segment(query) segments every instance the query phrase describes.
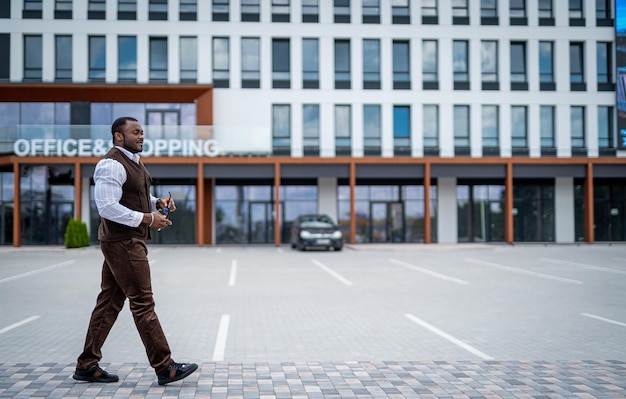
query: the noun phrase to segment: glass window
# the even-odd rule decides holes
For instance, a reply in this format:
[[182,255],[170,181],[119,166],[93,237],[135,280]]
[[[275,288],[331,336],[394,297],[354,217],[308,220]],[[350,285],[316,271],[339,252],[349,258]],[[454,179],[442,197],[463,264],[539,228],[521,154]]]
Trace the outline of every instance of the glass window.
[[467,0],[452,0],[452,16],[455,17],[469,17],[469,13],[468,2]]
[[469,82],[468,45],[469,47],[468,41],[460,40],[454,40],[453,43],[453,58],[454,80],[456,82]]
[[133,36],[118,36],[118,79],[121,81],[136,81],[137,77],[137,39]]
[[[11,62],[10,57],[2,57],[0,60],[0,81],[4,80],[8,80],[10,76],[10,68]],[[0,54],[10,54],[10,49],[11,45],[10,34],[6,33],[0,33]]]
[[318,0],[302,0],[302,22],[319,22],[319,7]]
[[106,76],[106,42],[104,36],[89,36],[89,64],[88,79],[95,81],[103,81]]
[[244,21],[258,22],[260,19],[260,0],[241,0],[241,20]]
[[583,47],[583,43],[570,43],[570,83],[580,83],[584,82],[584,64]]
[[24,19],[42,19],[42,11],[43,7],[42,4],[42,0],[24,0],[24,6],[22,15]]
[[584,17],[583,8],[583,1],[581,0],[568,0],[569,2],[569,18],[575,19],[579,19]]
[[149,20],[167,20],[168,4],[168,0],[149,0]]
[[554,82],[553,63],[553,42],[541,41],[539,44],[539,62],[540,82],[545,83],[550,83]]
[[454,124],[454,147],[470,147],[470,119],[469,106],[465,105],[455,105],[453,110]]
[[289,39],[272,39],[272,70],[273,88],[290,88],[290,44]]
[[365,104],[363,106],[364,142],[365,152],[368,156],[368,149],[372,150],[376,150],[377,154],[380,154],[381,142],[382,119],[381,114],[381,105]]
[[553,18],[553,7],[552,0],[538,0],[538,10],[539,18]]
[[363,23],[380,23],[380,5],[379,0],[362,0],[362,17]]
[[380,89],[380,40],[376,39],[363,39],[363,85],[365,89]]
[[64,80],[72,80],[72,36],[68,35],[55,35],[55,79]]
[[55,11],[54,15],[55,19],[72,19],[72,0],[55,0]]
[[437,0],[424,0],[420,2],[422,6],[421,8],[422,14],[422,16],[434,17],[438,16]]
[[334,54],[335,58],[335,89],[350,89],[351,85],[350,45],[350,40],[335,40],[335,50]]
[[422,77],[423,81],[432,82],[438,81],[438,44],[436,40],[424,40],[422,43],[422,67],[423,75]]
[[481,0],[481,17],[486,18],[493,18],[498,16],[497,7],[497,1],[495,0]]
[[350,153],[351,143],[351,109],[350,105],[335,105],[335,139],[336,155],[347,155]]
[[197,20],[197,0],[180,0],[179,7],[179,20],[184,21],[189,21],[189,20],[193,21]]
[[524,42],[511,42],[511,53],[510,55],[511,59],[510,63],[511,67],[511,82],[527,82],[526,69],[526,46]]
[[555,148],[555,106],[540,106],[540,148]]
[[320,109],[319,104],[303,104],[303,146],[305,150],[305,155],[308,155],[306,149],[308,148],[313,150],[319,155],[320,122]]
[[229,38],[215,37],[213,40],[213,82],[215,87],[229,87]]
[[242,88],[260,88],[260,38],[242,38],[241,44],[242,46]]
[[527,135],[527,106],[511,106],[511,142],[512,148],[528,148]]
[[611,18],[611,11],[610,7],[611,1],[609,0],[596,0],[596,19],[607,19]]
[[524,18],[526,17],[526,13],[525,0],[510,0],[510,17],[513,18]]
[[105,19],[106,13],[106,0],[89,0],[88,7],[88,19]]
[[499,109],[497,105],[482,105],[482,143],[483,147],[499,147]]
[[162,82],[167,81],[168,70],[167,47],[167,38],[161,38],[151,37],[149,41],[150,55],[150,70],[149,77],[150,81],[160,81]]
[[497,41],[490,41],[481,41],[481,58],[482,80],[484,82],[498,82],[498,62]]
[[583,148],[586,146],[585,139],[585,107],[581,106],[571,106],[571,148]]
[[229,21],[229,0],[212,0],[212,17],[213,21]]
[[350,0],[334,0],[334,23],[350,23]]
[[272,22],[290,22],[290,0],[272,0],[271,10],[272,14]]
[[291,144],[291,110],[290,105],[273,105],[272,110],[273,147],[275,154],[289,152]]
[[42,80],[42,35],[24,35],[24,79],[29,79]]
[[181,82],[197,82],[197,50],[198,46],[196,37],[180,37],[180,78]]
[[118,20],[136,20],[137,6],[137,0],[118,0]]
[[394,89],[410,89],[410,66],[409,41],[393,40],[393,75]]
[[410,151],[411,123],[410,122],[410,106],[393,106],[393,127],[394,149],[403,149],[405,152]]
[[438,146],[439,128],[438,109],[438,105],[428,104],[423,104],[423,130],[424,148],[437,148]]
[[597,53],[597,79],[598,83],[612,83],[612,76],[611,57],[612,51],[610,42],[597,42]]
[[302,55],[303,75],[303,88],[319,88],[319,39],[304,38],[303,41]]
[[612,148],[614,147],[612,138],[613,134],[613,106],[598,106],[598,148]]
[[410,24],[410,5],[409,0],[392,0],[391,5],[392,3],[392,24]]

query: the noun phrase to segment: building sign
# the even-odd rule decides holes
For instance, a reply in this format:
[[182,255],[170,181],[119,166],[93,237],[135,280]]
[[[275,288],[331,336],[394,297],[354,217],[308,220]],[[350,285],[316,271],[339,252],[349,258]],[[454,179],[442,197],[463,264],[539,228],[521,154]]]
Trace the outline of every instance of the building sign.
[[616,21],[616,48],[617,86],[616,90],[617,96],[617,149],[626,149],[626,0],[616,0],[616,7],[615,11]]
[[[112,141],[100,139],[19,139],[14,142],[13,148],[14,154],[20,157],[33,156],[85,157],[102,156],[112,147]],[[174,139],[170,140],[160,139],[151,140],[144,139],[142,156],[165,157],[215,157],[220,155],[216,140],[188,140]]]

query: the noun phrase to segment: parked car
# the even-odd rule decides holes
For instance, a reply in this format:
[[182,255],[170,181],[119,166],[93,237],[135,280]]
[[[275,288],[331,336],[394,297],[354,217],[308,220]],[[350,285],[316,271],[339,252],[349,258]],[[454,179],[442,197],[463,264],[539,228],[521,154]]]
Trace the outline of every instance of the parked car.
[[307,214],[298,216],[294,222],[291,229],[290,240],[291,247],[303,251],[308,248],[319,247],[329,250],[332,248],[337,251],[343,250],[343,237],[339,228],[328,215],[320,214]]

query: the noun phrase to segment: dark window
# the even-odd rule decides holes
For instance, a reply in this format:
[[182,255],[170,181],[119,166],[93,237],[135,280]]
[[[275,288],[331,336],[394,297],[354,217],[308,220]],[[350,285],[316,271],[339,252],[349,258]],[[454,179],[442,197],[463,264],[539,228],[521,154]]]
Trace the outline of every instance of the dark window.
[[392,2],[392,24],[410,24],[410,5],[409,0],[396,0]]
[[380,40],[376,39],[363,39],[363,89],[380,89]]
[[454,25],[469,25],[469,13],[468,0],[452,0],[452,20]]
[[363,105],[363,119],[364,141],[364,155],[373,156],[371,155],[381,156],[381,151],[382,140],[381,137],[382,125],[381,106],[379,105]]
[[290,22],[290,0],[272,0],[272,6],[271,10],[272,14],[272,22]]
[[597,58],[597,77],[598,91],[614,91],[614,86],[612,82],[612,47],[610,42],[597,42],[597,52],[596,50]]
[[351,105],[335,105],[335,155],[340,156],[344,155],[347,156],[351,155],[351,148],[352,144],[351,139],[351,132],[352,128],[351,123]]
[[319,7],[318,0],[302,0],[302,22],[309,23],[315,23],[319,22]]
[[57,35],[55,38],[55,80],[68,81],[72,80],[72,36],[68,35]]
[[133,36],[118,36],[118,81],[127,82],[136,82],[137,78],[137,39]]
[[393,127],[394,149],[394,156],[411,156],[411,133],[410,110],[410,106],[394,106],[393,111]]
[[241,42],[242,54],[242,88],[260,88],[260,38],[242,38]]
[[304,38],[302,46],[302,55],[303,77],[303,88],[308,89],[315,89],[319,88],[319,39],[312,39]]
[[167,82],[168,76],[168,57],[167,55],[168,51],[167,38],[160,38],[151,37],[149,41],[149,48],[150,52],[149,57],[150,62],[149,79],[152,82],[156,82],[163,83]]
[[410,57],[409,42],[405,41],[393,40],[393,89],[411,89],[410,70]]
[[24,35],[24,80],[42,80],[42,35]]
[[334,23],[350,23],[351,19],[350,14],[350,0],[334,0]]
[[213,85],[217,88],[229,88],[229,39],[221,37],[213,37]]
[[273,88],[290,88],[290,43],[289,39],[272,39],[272,74]]
[[583,5],[583,0],[569,0],[569,26],[585,26],[585,21]]
[[89,0],[88,7],[88,19],[93,20],[102,20],[106,18],[106,0]]
[[136,20],[137,18],[136,13],[137,15],[137,5],[136,0],[118,0],[118,20]]
[[613,106],[598,106],[598,147],[601,149],[610,149],[614,148],[613,137]]
[[438,13],[437,0],[424,0],[420,2],[421,6],[422,24],[438,24]]
[[586,87],[584,73],[584,56],[583,43],[579,42],[570,43],[570,83],[572,91],[585,91]]
[[613,20],[611,17],[611,6],[612,0],[596,0],[596,26],[613,26]]
[[364,24],[370,23],[375,24],[380,23],[380,0],[363,0],[362,7],[362,20]]
[[106,76],[106,41],[104,36],[89,36],[89,62],[88,79],[91,81],[104,81]]
[[148,20],[168,20],[168,0],[149,0],[149,7]]
[[469,53],[469,42],[462,40],[455,40],[453,43],[453,70],[454,90],[469,90],[469,65],[468,61]]
[[526,25],[528,24],[526,12],[526,4],[525,0],[510,0],[510,6],[509,10],[510,16],[510,25]]
[[241,0],[241,21],[248,22],[260,22],[260,5],[259,0]]
[[180,0],[179,7],[179,21],[197,21],[197,0]]
[[55,6],[54,19],[72,19],[72,0],[55,0]]
[[11,16],[11,2],[9,1],[1,1],[0,4],[0,18],[10,18]]
[[[42,19],[42,0],[24,0],[24,6],[22,14],[23,19]],[[3,1],[9,1],[5,0]]]
[[[10,76],[10,57],[0,57],[0,80],[8,80]],[[0,54],[10,54],[10,34],[0,34]]]
[[351,89],[351,75],[350,52],[350,40],[335,40],[335,89]]
[[528,90],[527,74],[526,69],[526,44],[523,42],[512,42],[510,50],[511,80],[511,90]]
[[213,0],[212,7],[212,21],[229,21],[229,0]]

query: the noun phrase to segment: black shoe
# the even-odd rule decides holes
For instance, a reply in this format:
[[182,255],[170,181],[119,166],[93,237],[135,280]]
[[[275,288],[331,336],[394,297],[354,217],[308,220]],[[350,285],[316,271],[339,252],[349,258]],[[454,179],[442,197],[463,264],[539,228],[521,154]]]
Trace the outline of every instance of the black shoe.
[[86,370],[82,370],[76,369],[73,378],[76,380],[86,381],[91,382],[110,383],[119,381],[118,376],[114,374],[110,374],[98,366],[95,366],[91,368]]
[[198,369],[198,365],[194,363],[180,363],[172,362],[165,372],[158,374],[158,385],[164,385],[185,378]]

